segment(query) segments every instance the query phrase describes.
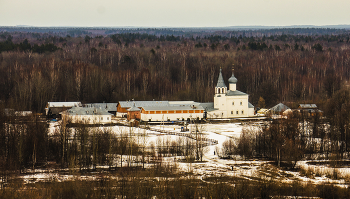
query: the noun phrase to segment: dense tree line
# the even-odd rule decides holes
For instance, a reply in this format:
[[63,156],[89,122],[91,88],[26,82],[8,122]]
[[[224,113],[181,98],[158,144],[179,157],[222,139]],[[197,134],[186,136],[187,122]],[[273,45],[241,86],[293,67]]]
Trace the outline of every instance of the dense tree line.
[[[0,160],[1,158],[0,169],[3,171],[20,171],[25,168],[33,168],[37,166],[41,166],[48,161],[49,156],[48,151],[49,148],[47,126],[46,122],[41,122],[38,117],[24,117],[20,119],[18,117],[14,117],[12,113],[4,112],[4,109],[1,109],[0,114],[1,123],[0,124]],[[10,114],[13,116],[6,116]]]
[[187,36],[191,37],[193,35],[207,35],[214,34],[224,36],[234,35],[253,36],[265,36],[286,34],[295,35],[338,35],[344,33],[349,32],[349,26],[343,26],[339,26],[327,27],[267,27],[261,26],[257,27],[251,26],[242,27],[206,28],[141,28],[135,27],[127,28],[95,27],[97,28],[85,27],[74,27],[70,28],[60,27],[3,27],[5,26],[0,27],[0,31],[5,32],[14,33],[12,32],[30,33],[41,34],[45,33],[49,33],[59,35],[67,35],[67,33],[72,36],[79,36],[96,32],[107,35],[112,34],[135,33],[143,33],[155,35],[159,36],[162,35]]
[[219,69],[222,68],[225,81],[231,76],[231,70],[233,63],[235,67],[235,74],[238,79],[238,89],[249,94],[251,102],[256,106],[260,97],[264,98],[267,108],[280,102],[312,102],[321,105],[337,91],[348,78],[349,74],[349,55],[347,35],[339,35],[337,40],[325,41],[321,38],[329,36],[309,36],[311,41],[295,40],[300,36],[287,35],[264,37],[232,37],[226,38],[221,36],[197,37],[159,36],[140,34],[115,34],[108,37],[99,36],[95,37],[87,35],[83,37],[58,37],[54,35],[42,34],[40,38],[34,37],[30,34],[19,33],[10,35],[7,32],[1,41],[0,68],[1,100],[8,106],[20,110],[33,110],[41,113],[47,101],[115,102],[134,98],[136,100],[193,100],[203,102],[212,101]]
[[16,44],[13,43],[11,37],[8,37],[6,41],[2,42],[0,42],[0,52],[7,51],[30,51],[34,53],[39,53],[39,54],[47,52],[53,52],[59,49],[58,47],[51,43],[42,44],[39,46],[38,44],[34,44],[33,46],[30,44],[29,44],[27,39],[25,39],[22,43]]

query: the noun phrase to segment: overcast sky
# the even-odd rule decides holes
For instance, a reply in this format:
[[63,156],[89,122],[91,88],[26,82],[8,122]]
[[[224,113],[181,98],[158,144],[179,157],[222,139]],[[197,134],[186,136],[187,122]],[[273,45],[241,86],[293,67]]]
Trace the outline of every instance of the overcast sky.
[[305,25],[339,25],[350,24],[350,0],[238,0],[129,0],[0,0],[0,26],[13,26],[18,25],[41,26],[128,26],[155,27],[210,27],[243,26],[259,25],[272,26]]

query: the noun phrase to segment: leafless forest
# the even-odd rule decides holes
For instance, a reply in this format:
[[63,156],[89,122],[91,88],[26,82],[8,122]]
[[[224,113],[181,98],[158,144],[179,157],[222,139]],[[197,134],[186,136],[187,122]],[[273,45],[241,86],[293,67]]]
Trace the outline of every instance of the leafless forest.
[[[346,85],[349,75],[349,33],[343,30],[340,35],[321,35],[313,34],[297,35],[283,34],[282,30],[274,35],[271,29],[271,33],[252,31],[250,35],[271,35],[243,37],[241,32],[219,32],[214,35],[183,36],[163,35],[158,36],[145,33],[123,33],[100,36],[86,31],[85,35],[79,32],[81,36],[62,36],[51,33],[2,33],[0,37],[0,68],[1,100],[8,107],[12,107],[18,110],[31,110],[42,113],[46,102],[51,101],[114,102],[131,99],[140,100],[192,100],[202,102],[208,102],[213,100],[214,88],[217,80],[219,68],[223,69],[224,79],[228,79],[231,75],[232,64],[235,68],[235,74],[239,81],[237,85],[239,90],[248,93],[252,104],[257,105],[260,96],[265,99],[266,106],[270,107],[279,102],[290,103],[315,103],[321,106],[337,91]],[[331,34],[337,34],[336,30],[327,32]]]
[[[224,143],[223,158],[239,155],[247,159],[255,158],[275,162],[276,166],[294,170],[295,163],[303,158],[320,158],[331,161],[332,166],[344,164],[350,149],[350,95],[348,85],[350,70],[350,31],[342,29],[297,29],[237,30],[121,29],[111,30],[68,29],[63,31],[36,29],[17,29],[1,31],[0,38],[0,176],[3,181],[27,169],[43,168],[50,164],[53,168],[68,169],[77,168],[76,173],[88,173],[86,167],[96,171],[95,165],[106,165],[116,178],[110,180],[109,173],[101,172],[98,180],[90,181],[55,182],[37,185],[35,190],[12,193],[10,189],[0,187],[0,198],[20,198],[26,196],[33,198],[146,198],[232,198],[268,198],[272,195],[291,195],[318,196],[324,198],[345,198],[350,195],[348,189],[327,184],[317,185],[296,183],[286,184],[261,179],[254,181],[236,177],[229,178],[220,176],[199,180],[189,173],[183,174],[175,173],[176,164],[166,166],[161,157],[183,156],[195,161],[199,147],[178,148],[178,143],[167,143],[167,151],[158,150],[162,155],[155,157],[155,153],[145,152],[142,146],[129,140],[126,132],[115,135],[107,130],[94,131],[83,125],[72,128],[67,124],[61,124],[58,131],[49,136],[47,123],[37,116],[16,118],[4,110],[43,112],[47,101],[80,101],[84,103],[103,102],[117,102],[121,100],[191,100],[201,102],[212,102],[220,67],[226,80],[230,77],[232,66],[238,80],[237,89],[250,94],[250,102],[257,107],[270,107],[282,102],[295,109],[299,103],[315,103],[324,111],[322,115],[293,114],[288,119],[269,121],[258,134],[243,133],[238,141],[228,140]],[[153,169],[144,169],[141,163],[134,167],[111,168],[111,154],[122,157],[129,155],[140,157],[142,161],[154,164]],[[20,183],[12,182],[11,187],[17,186],[26,190]],[[258,102],[262,97],[266,104]]]

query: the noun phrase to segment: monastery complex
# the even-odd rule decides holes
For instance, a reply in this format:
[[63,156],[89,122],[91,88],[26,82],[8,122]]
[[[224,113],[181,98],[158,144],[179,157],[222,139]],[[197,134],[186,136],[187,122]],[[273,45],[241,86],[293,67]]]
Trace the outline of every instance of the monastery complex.
[[136,120],[149,122],[176,121],[185,121],[207,119],[245,118],[254,116],[254,106],[249,101],[249,95],[243,92],[236,90],[236,85],[238,81],[232,70],[232,75],[228,80],[229,88],[227,88],[222,75],[222,70],[220,69],[218,80],[215,89],[214,102],[205,103],[190,101],[119,101],[119,103],[103,103],[85,104],[84,106],[79,102],[48,102],[46,109],[47,114],[53,116],[61,115],[61,117],[67,118],[71,121],[77,123],[104,124],[112,122],[110,118],[114,115],[118,117],[124,117],[130,120]]
[[209,118],[214,119],[233,118],[254,117],[254,106],[248,101],[249,95],[240,91],[236,90],[237,79],[232,72],[232,76],[228,79],[229,85],[229,90],[225,85],[221,70],[220,68],[219,78],[215,88],[214,103],[203,103],[191,101],[121,101],[118,105],[117,116],[122,116],[127,115],[128,119],[139,119],[143,121],[172,121]]

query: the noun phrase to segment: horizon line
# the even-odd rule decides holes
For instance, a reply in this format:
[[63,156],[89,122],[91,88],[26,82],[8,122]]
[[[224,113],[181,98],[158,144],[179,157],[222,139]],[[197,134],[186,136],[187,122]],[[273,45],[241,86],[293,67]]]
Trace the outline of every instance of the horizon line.
[[193,26],[67,26],[61,25],[63,26],[40,26],[24,25],[4,26],[0,25],[0,27],[5,28],[57,28],[149,28],[160,29],[164,28],[185,29],[217,29],[238,28],[278,28],[283,27],[283,28],[287,27],[302,28],[314,28],[335,27],[349,27],[350,29],[350,24],[340,24],[336,25],[244,25],[222,26],[197,26],[199,27]]

